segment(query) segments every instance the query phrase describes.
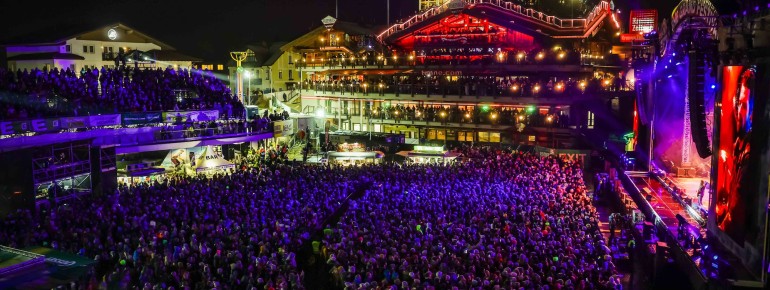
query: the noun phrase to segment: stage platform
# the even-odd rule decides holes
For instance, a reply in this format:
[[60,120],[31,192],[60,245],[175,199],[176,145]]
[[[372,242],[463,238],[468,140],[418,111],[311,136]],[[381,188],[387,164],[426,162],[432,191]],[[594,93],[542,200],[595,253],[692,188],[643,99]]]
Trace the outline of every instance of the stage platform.
[[0,272],[0,289],[9,290],[34,290],[38,289],[43,290],[53,289],[60,285],[75,281],[89,270],[94,262],[92,259],[43,247],[32,247],[21,250],[0,246],[0,270],[16,267],[13,271]]
[[701,236],[706,237],[706,229],[690,216],[685,208],[656,179],[646,172],[626,172],[619,175],[624,188],[642,213],[646,216],[645,221],[653,221],[653,226],[657,230],[655,236],[650,240],[644,240],[647,245],[660,245],[660,241],[669,248],[673,258],[682,270],[686,273],[691,284],[697,289],[703,289],[708,282],[701,259],[700,251],[697,252],[687,247],[684,241],[678,238],[679,234],[678,227],[679,223],[678,214],[691,225],[690,229]]
[[711,194],[709,190],[704,190],[704,194],[701,200],[698,199],[697,193],[700,187],[701,181],[706,182],[711,182],[707,179],[703,178],[673,177],[667,177],[671,182],[679,188],[684,189],[685,194],[694,201],[696,201],[694,204],[700,209],[707,212],[710,204],[710,194]]

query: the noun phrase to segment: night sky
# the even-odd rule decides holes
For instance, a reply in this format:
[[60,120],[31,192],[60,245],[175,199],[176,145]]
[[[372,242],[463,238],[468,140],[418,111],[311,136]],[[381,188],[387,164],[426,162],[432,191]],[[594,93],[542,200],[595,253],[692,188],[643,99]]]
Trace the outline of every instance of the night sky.
[[[227,52],[244,44],[290,40],[320,25],[320,19],[327,15],[334,15],[334,0],[207,0],[168,1],[158,0],[99,0],[53,1],[6,0],[0,2],[0,11],[4,12],[0,20],[0,41],[28,33],[44,30],[54,30],[59,27],[91,25],[95,28],[115,22],[120,22],[157,38],[175,47],[185,53],[212,61],[223,61],[228,59]],[[339,0],[339,19],[377,27],[384,27],[386,20],[386,0]],[[391,22],[413,15],[417,9],[417,0],[391,0]],[[670,10],[679,1],[667,0],[622,0],[614,2],[621,7],[627,5],[645,8],[662,5],[662,11]]]

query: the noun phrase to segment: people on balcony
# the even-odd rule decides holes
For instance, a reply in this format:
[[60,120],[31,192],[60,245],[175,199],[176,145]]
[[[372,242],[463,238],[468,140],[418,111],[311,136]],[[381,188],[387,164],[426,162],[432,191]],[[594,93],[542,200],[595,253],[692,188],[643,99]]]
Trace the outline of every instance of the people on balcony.
[[[196,110],[217,109],[229,117],[241,114],[243,107],[238,98],[232,95],[228,87],[209,71],[167,68],[145,69],[110,69],[103,67],[101,69],[85,68],[80,74],[68,68],[64,69],[54,68],[49,70],[39,69],[10,71],[5,69],[0,69],[0,119],[7,120],[64,116],[76,116],[130,112],[181,110]],[[187,92],[194,97],[178,96],[179,91]]]

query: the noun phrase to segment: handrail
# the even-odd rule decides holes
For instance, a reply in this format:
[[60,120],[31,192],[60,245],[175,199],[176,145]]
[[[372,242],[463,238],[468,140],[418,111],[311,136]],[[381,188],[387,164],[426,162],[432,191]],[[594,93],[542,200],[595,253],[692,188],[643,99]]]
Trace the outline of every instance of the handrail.
[[0,245],[0,251],[10,252],[22,256],[27,257],[32,259],[17,264],[2,268],[0,268],[0,277],[4,276],[8,274],[26,269],[32,267],[44,264],[45,262],[45,257],[46,256],[26,251],[16,249],[5,246]]
[[548,25],[558,28],[582,28],[584,32],[592,27],[595,21],[602,19],[603,13],[610,11],[610,6],[609,2],[605,1],[600,2],[589,14],[586,18],[563,19],[529,8],[523,8],[523,7],[504,0],[455,0],[451,1],[447,1],[443,4],[432,8],[414,16],[401,23],[397,23],[389,27],[378,35],[377,38],[381,43],[385,38],[399,31],[405,30],[411,26],[431,17],[442,13],[450,9],[449,8],[458,4],[452,4],[460,2],[467,6],[478,5],[482,4],[491,5],[535,21],[543,22]]

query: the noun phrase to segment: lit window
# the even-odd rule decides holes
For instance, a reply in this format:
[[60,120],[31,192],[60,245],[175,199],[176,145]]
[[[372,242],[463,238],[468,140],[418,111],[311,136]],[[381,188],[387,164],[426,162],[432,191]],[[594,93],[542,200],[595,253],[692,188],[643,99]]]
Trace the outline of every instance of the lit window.
[[224,70],[224,68],[223,64],[218,64],[217,66],[217,70],[222,71],[220,70]]
[[279,70],[278,77],[279,80],[283,78],[282,77],[283,75],[281,70]]
[[592,129],[594,128],[595,118],[595,114],[590,111],[588,111],[587,126],[588,129]]

